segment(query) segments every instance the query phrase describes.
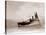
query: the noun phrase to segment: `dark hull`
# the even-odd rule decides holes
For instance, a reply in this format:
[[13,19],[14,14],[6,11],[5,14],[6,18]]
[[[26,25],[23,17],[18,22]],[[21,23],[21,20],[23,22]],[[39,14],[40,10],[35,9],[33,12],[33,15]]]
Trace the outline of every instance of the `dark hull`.
[[32,23],[33,21],[33,20],[30,22],[19,22],[18,25],[27,25]]

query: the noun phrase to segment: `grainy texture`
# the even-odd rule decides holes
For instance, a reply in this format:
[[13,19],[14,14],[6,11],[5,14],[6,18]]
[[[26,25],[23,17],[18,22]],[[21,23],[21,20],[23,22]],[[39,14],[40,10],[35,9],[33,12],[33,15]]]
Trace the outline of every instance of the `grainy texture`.
[[[29,32],[27,31],[34,32],[44,32],[44,23],[45,25],[44,19],[45,21],[44,16],[44,3],[40,3],[32,2],[25,2],[21,1],[23,2],[17,1],[19,2],[15,1],[7,1],[7,9],[6,14],[7,12],[6,16],[7,20],[6,19],[7,23],[7,33],[10,34],[8,33],[13,32],[14,35],[16,31],[17,32],[23,31],[26,32],[26,31]],[[18,28],[18,24],[16,23],[25,21],[29,22],[29,20],[27,20],[31,18],[32,20],[32,15],[34,19],[35,18],[34,14],[35,16],[35,12],[37,12],[39,20],[41,21],[37,22],[39,21],[35,21],[31,23],[28,25],[23,26],[19,27]]]

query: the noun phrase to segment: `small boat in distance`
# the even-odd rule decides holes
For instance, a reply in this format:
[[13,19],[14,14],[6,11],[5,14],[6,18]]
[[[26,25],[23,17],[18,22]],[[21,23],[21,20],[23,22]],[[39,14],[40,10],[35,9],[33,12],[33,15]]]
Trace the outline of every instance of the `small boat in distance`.
[[[36,21],[39,21],[38,15],[37,15],[37,12],[35,13],[35,20],[34,17],[32,16],[32,19],[30,17],[29,22],[25,22],[24,20],[23,22],[18,22],[18,27],[20,27],[20,26],[28,25],[31,24],[32,22],[36,20]],[[36,19],[37,19],[37,20]]]

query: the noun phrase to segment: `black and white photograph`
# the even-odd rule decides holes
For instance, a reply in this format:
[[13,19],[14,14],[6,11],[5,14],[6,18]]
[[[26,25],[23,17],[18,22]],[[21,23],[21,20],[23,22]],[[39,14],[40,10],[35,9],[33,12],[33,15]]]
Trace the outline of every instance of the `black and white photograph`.
[[[37,33],[41,32],[45,32],[45,11],[44,6],[45,8],[44,3],[40,2],[30,2],[26,1],[28,2],[24,1],[5,1],[5,10],[6,16],[5,20],[6,24],[5,22],[6,30],[7,34],[9,35],[9,33],[12,33],[14,32],[15,35],[16,32],[23,32],[21,31],[26,32],[39,32]],[[12,35],[14,34],[12,34],[10,34]]]

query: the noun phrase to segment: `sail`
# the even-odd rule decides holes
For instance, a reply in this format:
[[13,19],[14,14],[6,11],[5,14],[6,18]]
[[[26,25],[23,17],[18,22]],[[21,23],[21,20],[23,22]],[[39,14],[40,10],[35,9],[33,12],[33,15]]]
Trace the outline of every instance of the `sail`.
[[35,14],[35,18],[38,18],[37,11]]

